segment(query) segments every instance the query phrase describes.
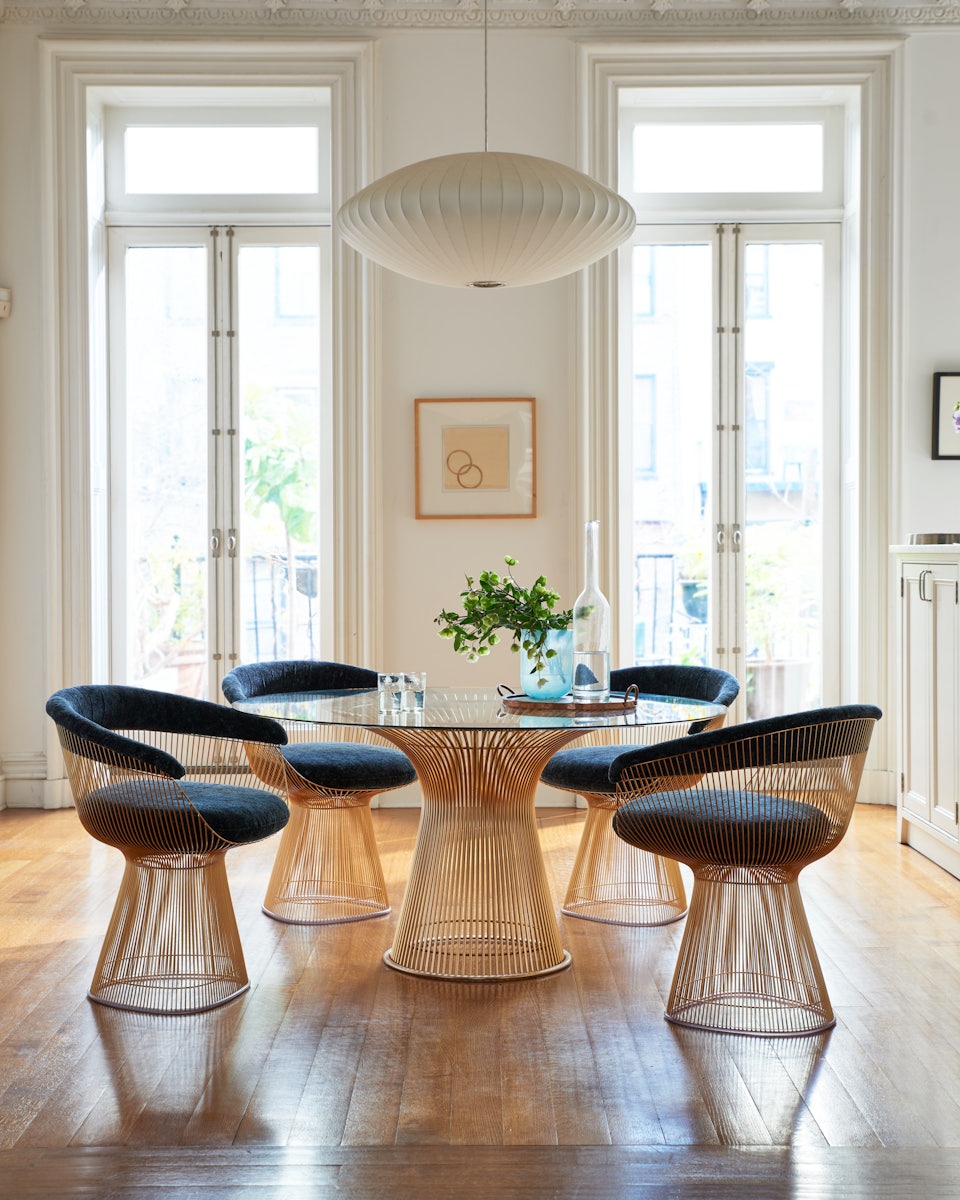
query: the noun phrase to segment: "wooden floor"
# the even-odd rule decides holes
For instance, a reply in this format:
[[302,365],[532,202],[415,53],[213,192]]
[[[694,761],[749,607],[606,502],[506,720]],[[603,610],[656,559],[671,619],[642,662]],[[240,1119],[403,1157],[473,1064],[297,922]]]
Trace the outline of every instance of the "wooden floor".
[[[413,810],[384,809],[373,813],[395,913],[386,918],[324,928],[282,925],[258,909],[277,842],[235,850],[227,862],[253,989],[236,1003],[197,1017],[167,1018],[132,1015],[94,1005],[84,998],[123,864],[119,854],[88,839],[72,812],[0,812],[0,1197],[22,1198],[309,1198],[570,1197],[610,1200],[629,1197],[792,1198],[960,1197],[960,882],[896,841],[893,810],[861,806],[841,847],[801,876],[806,904],[839,1023],[822,1037],[768,1040],[705,1034],[669,1026],[661,1013],[683,924],[639,930],[562,918],[563,939],[574,960],[570,970],[540,980],[500,985],[443,984],[396,973],[382,964],[399,908],[418,817]],[[584,813],[544,809],[539,823],[557,903],[570,871]]]

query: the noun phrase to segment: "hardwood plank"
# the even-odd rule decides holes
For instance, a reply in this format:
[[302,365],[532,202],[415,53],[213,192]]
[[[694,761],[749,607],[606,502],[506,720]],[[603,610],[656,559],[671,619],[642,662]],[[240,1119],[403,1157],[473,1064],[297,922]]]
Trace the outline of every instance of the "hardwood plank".
[[451,1030],[453,1064],[451,1142],[456,1145],[503,1145],[502,1064],[501,1024],[514,992],[530,985],[522,983],[516,985],[456,984],[449,985],[447,1003],[450,1007],[453,1026]]
[[545,1080],[550,1085],[556,1112],[557,1140],[560,1145],[590,1145],[611,1143],[612,1135],[604,1108],[602,1091],[592,1050],[583,1032],[582,1015],[574,974],[568,970],[542,981],[537,991],[541,1026],[544,1032],[545,1064]]
[[[616,937],[616,930],[596,923],[578,922],[576,918],[566,918],[565,929],[575,923],[589,925],[578,942],[573,970],[586,1034],[594,1057],[604,1110],[614,1144],[656,1144],[665,1141],[642,1060],[638,1054],[609,953],[609,947]],[[659,992],[647,988],[647,1014],[655,1021],[659,1010]],[[639,987],[631,996],[632,1005],[636,1005],[641,993]]]
[[[830,1146],[842,1145],[875,1148],[881,1145],[880,1139],[850,1093],[844,1086],[834,1066],[834,1061],[823,1054],[810,1073],[806,1063],[790,1054],[781,1054],[777,1051],[785,1068],[803,1095],[805,1108],[823,1140]],[[828,1036],[831,1040],[840,1036],[835,1029]],[[797,1144],[792,1138],[790,1145]]]
[[345,1148],[325,1153],[312,1148],[276,1153],[237,1151],[132,1150],[25,1152],[7,1151],[0,1154],[0,1168],[11,1195],[28,1200],[121,1199],[216,1200],[244,1195],[302,1200],[328,1196],[343,1200],[407,1200],[469,1197],[544,1198],[578,1200],[709,1198],[715,1200],[897,1200],[918,1195],[928,1200],[954,1200],[960,1160],[956,1151],[789,1150],[784,1148],[753,1150],[660,1147],[642,1150],[607,1147],[395,1147],[391,1148]]
[[405,1077],[402,1086],[396,1136],[397,1144],[444,1144],[450,1142],[453,1078],[453,1062],[446,1026],[446,1003],[449,992],[446,984],[418,980]]
[[546,1046],[538,995],[540,984],[533,982],[511,988],[504,1010],[500,1036],[500,1065],[503,1118],[503,1142],[508,1145],[554,1145],[557,1141],[556,1107],[566,1102],[562,1096],[556,1101],[543,1076],[543,1065],[546,1060]]
[[404,1082],[407,1074],[417,981],[396,971],[384,969],[378,972],[374,1005],[375,1017],[369,1024],[360,1056],[341,1144],[353,1146],[391,1144],[396,1141]]
[[286,1144],[297,1115],[314,1059],[317,1045],[336,995],[340,976],[346,965],[338,960],[331,965],[324,954],[325,942],[312,927],[291,927],[277,960],[284,962],[294,981],[293,994],[283,1013],[269,1048],[269,1056],[254,1087],[233,1139],[239,1144],[269,1143],[279,1145]]

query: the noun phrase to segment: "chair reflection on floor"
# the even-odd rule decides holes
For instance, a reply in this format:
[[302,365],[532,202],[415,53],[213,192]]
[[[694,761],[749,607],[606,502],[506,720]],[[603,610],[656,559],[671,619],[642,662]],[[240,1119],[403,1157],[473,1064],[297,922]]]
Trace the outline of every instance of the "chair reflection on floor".
[[[673,1025],[673,1039],[683,1059],[678,1066],[678,1088],[702,1105],[714,1126],[720,1146],[790,1145],[796,1137],[813,1138],[816,1144],[824,1136],[806,1105],[816,1089],[818,1076],[831,1035],[829,1031],[804,1037],[759,1038],[745,1035],[717,1039],[712,1032]],[[685,1078],[679,1079],[680,1070],[685,1071]]]

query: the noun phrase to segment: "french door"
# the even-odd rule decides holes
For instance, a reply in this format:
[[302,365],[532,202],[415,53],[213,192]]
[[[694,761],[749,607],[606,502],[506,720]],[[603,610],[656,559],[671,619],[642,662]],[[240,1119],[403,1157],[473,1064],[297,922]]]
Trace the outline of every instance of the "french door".
[[329,513],[329,330],[324,301],[329,260],[326,229],[213,227],[190,229],[112,228],[108,247],[110,347],[109,556],[110,678],[120,682],[218,699],[220,677],[238,662],[319,656],[330,614],[325,589]]
[[829,702],[838,690],[839,416],[839,230],[832,224],[726,226],[642,227],[622,258],[623,300],[633,314],[621,353],[626,384],[621,403],[622,556],[632,567],[626,572],[622,611],[630,614],[622,650],[637,662],[703,663],[723,667],[742,681],[741,715],[754,718]]

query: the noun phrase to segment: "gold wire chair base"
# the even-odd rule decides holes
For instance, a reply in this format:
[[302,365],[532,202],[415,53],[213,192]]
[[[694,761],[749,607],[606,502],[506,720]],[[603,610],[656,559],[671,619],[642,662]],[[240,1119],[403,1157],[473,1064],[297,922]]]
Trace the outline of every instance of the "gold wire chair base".
[[658,926],[682,919],[687,909],[685,888],[678,863],[630,845],[616,836],[612,827],[616,806],[611,796],[585,793],[588,810],[576,858],[561,911],[569,916],[601,923],[636,926]]
[[[796,1005],[785,1011],[781,1006],[764,1007],[755,996],[741,995],[732,992],[717,997],[708,1005],[692,1005],[688,1010],[690,1018],[680,1014],[665,1013],[665,1019],[676,1026],[709,1032],[730,1032],[749,1037],[804,1037],[824,1033],[836,1026],[835,1016],[825,1021],[821,1010]],[[806,1013],[810,1020],[809,1027],[760,1029],[751,1026],[764,1024],[773,1016],[779,1020],[788,1012],[795,1020]],[[733,1017],[728,1023],[721,1025],[714,1023],[724,1012],[725,1006]],[[701,1012],[704,1020],[694,1019]]]
[[[195,1005],[187,1004],[182,978],[178,976],[164,977],[158,975],[142,984],[144,991],[151,989],[159,992],[172,988],[180,990],[184,1005],[175,1009],[142,1005],[131,1005],[126,998],[126,985],[118,986],[116,990],[119,999],[112,999],[110,989],[97,994],[89,990],[86,997],[91,1001],[102,1006],[125,1011],[132,1011],[148,1015],[167,1015],[184,1016],[201,1014],[233,1001],[250,990],[249,981],[220,998]],[[215,981],[198,984],[198,990],[208,987]]]
[[721,881],[696,877],[665,1015],[672,1023],[698,1029],[770,1037],[807,1035],[823,1032],[836,1024],[796,880],[772,882]]
[[334,924],[385,916],[391,911],[369,807],[369,793],[359,805],[354,792],[349,807],[333,806],[319,797],[303,801],[297,794],[290,797],[290,821],[282,834],[263,905],[264,914],[285,923],[311,925]]
[[119,1009],[161,1015],[187,1015],[206,1011],[231,1001],[250,988],[226,875],[224,851],[182,858],[180,865],[158,865],[154,858],[149,864],[129,857],[88,996],[92,1001]]

